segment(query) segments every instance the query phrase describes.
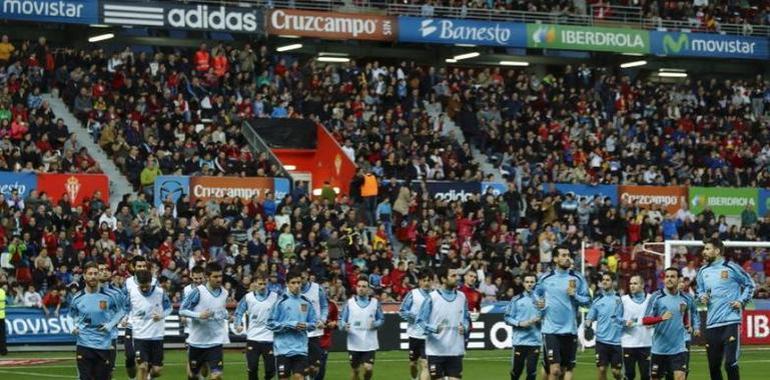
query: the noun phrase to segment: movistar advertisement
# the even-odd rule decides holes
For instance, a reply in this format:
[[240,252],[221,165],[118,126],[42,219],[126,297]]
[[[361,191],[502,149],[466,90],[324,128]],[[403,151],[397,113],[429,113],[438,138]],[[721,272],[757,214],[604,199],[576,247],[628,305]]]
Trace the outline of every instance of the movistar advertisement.
[[264,33],[264,21],[263,14],[260,8],[250,8],[203,4],[189,5],[173,2],[148,2],[142,3],[109,1],[102,4],[102,15],[104,24],[113,25],[166,28],[241,33]]
[[622,28],[588,27],[548,24],[527,24],[527,47],[534,48],[613,52],[620,53],[633,53],[646,54],[650,52],[650,40],[648,31]]
[[398,17],[399,41],[404,42],[432,43],[445,44],[468,44],[484,46],[519,47],[526,47],[526,25],[520,23],[473,20],[412,17]]
[[650,45],[652,54],[667,56],[681,56],[746,59],[770,59],[768,52],[768,42],[766,38],[732,35],[703,33],[667,32],[651,31],[650,36]]
[[0,8],[0,19],[5,20],[20,20],[41,22],[58,23],[93,24],[98,23],[98,0],[0,0],[3,4]]

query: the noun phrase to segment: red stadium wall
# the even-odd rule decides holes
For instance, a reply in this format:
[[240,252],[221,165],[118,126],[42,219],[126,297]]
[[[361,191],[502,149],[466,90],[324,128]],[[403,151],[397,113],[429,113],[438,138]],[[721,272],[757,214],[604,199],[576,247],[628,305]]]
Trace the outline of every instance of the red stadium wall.
[[292,165],[296,167],[296,171],[312,173],[312,189],[323,187],[324,181],[329,181],[333,187],[338,187],[343,194],[349,194],[349,184],[356,171],[356,166],[346,155],[332,135],[321,126],[317,126],[317,149],[271,149],[277,158],[285,165]]

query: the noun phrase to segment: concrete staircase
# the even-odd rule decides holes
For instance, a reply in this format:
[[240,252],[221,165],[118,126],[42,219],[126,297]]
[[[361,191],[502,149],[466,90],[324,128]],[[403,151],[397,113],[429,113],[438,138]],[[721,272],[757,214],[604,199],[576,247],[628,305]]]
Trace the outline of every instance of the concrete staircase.
[[79,145],[85,147],[93,159],[98,162],[104,174],[108,176],[110,185],[110,200],[111,208],[116,212],[117,205],[125,194],[135,193],[133,187],[124,175],[119,170],[112,159],[96,144],[84,125],[69,111],[63,100],[50,94],[44,94],[43,99],[49,103],[57,118],[61,118],[68,127],[70,132],[75,134],[77,141]]
[[[471,144],[471,150],[473,154],[473,161],[480,166],[479,167],[484,174],[493,174],[495,182],[506,182],[501,173],[500,170],[490,163],[487,155],[483,153],[477,148]],[[448,136],[452,136],[461,144],[465,143],[465,138],[460,127],[456,125],[453,120],[444,114],[440,114],[444,128],[443,133]]]

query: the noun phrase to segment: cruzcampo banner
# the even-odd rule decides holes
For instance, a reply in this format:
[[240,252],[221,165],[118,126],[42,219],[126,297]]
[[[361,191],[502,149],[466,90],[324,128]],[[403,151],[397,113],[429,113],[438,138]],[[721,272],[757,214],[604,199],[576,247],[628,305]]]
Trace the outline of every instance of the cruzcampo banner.
[[527,47],[532,48],[579,50],[590,51],[601,51],[621,53],[637,53],[646,54],[650,52],[649,37],[649,31],[622,28],[588,27],[547,24],[527,24]]
[[760,191],[756,188],[705,187],[689,187],[689,193],[690,209],[692,213],[697,214],[701,212],[708,206],[717,216],[721,215],[730,216],[739,216],[747,205],[751,205],[756,211]]

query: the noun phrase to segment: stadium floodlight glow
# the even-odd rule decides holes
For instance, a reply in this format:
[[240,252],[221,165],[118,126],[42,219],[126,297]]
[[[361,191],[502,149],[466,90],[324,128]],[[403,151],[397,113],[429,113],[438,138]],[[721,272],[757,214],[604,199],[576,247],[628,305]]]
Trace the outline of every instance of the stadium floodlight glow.
[[276,48],[277,53],[278,52],[282,52],[294,50],[302,48],[304,46],[301,44],[292,44],[288,45],[282,46]]
[[116,36],[112,33],[108,33],[104,34],[98,35],[88,38],[88,42],[92,42],[90,43],[97,42],[107,40],[114,38]]
[[445,59],[445,62],[448,63],[456,63],[457,61],[457,60],[452,58],[449,58]]
[[517,66],[524,67],[529,66],[529,62],[519,61],[501,61],[500,60],[499,65],[506,66]]
[[348,55],[347,53],[329,52],[319,52],[318,55],[321,56],[330,56],[347,57]]
[[628,56],[644,56],[644,54],[642,53],[621,53],[621,55]]
[[302,37],[295,35],[278,35],[278,37],[282,38],[286,38],[297,39]]
[[454,44],[454,46],[461,47],[476,47],[476,45],[472,44],[468,44],[456,43],[458,44]]
[[658,75],[660,77],[680,78],[685,78],[688,76],[687,73],[683,72],[659,72]]
[[472,53],[467,53],[458,55],[453,57],[454,60],[456,61],[473,58],[477,57],[481,54],[478,52],[470,52]]
[[316,58],[319,62],[336,63],[346,63],[350,61],[350,59],[345,57],[338,57],[325,56],[321,57]]
[[630,68],[634,67],[643,66],[647,64],[647,61],[643,60],[638,60],[640,61],[633,61],[624,63],[619,66],[622,68]]
[[102,24],[90,24],[89,27],[94,28],[108,28],[112,27],[110,25]]
[[661,68],[660,67],[659,72],[676,72],[683,73],[687,71],[685,69],[671,68]]
[[296,170],[296,166],[294,165],[284,165],[284,167],[287,171],[291,171]]

